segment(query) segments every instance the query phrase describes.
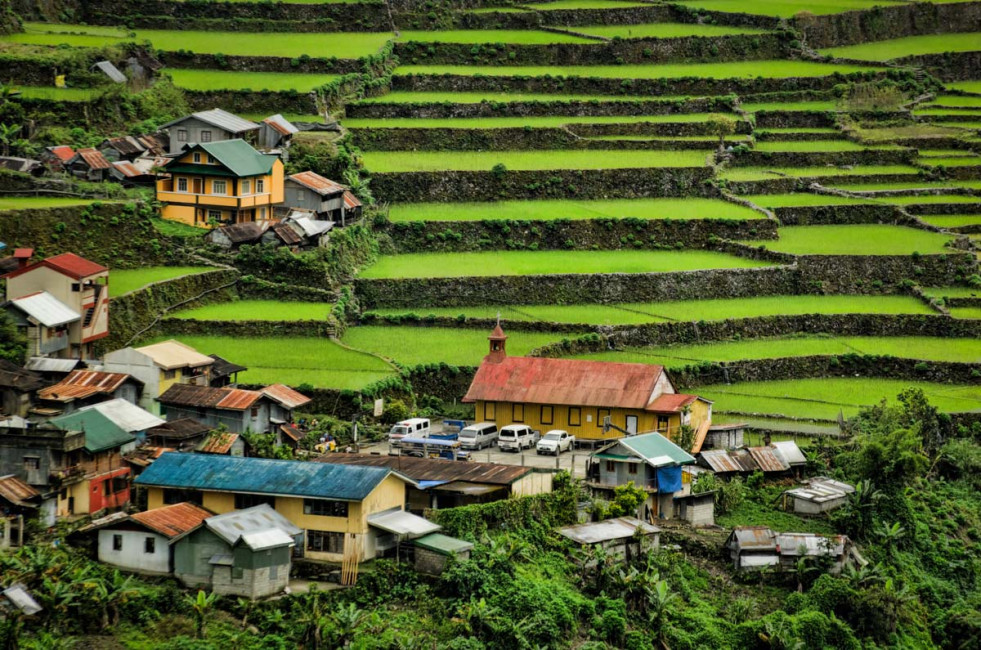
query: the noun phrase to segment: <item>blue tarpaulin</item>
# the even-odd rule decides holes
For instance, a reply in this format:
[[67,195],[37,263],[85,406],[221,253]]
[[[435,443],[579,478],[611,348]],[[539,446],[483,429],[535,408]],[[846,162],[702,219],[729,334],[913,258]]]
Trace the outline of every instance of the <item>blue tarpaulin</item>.
[[681,466],[668,466],[657,468],[658,493],[673,493],[682,490],[682,470]]

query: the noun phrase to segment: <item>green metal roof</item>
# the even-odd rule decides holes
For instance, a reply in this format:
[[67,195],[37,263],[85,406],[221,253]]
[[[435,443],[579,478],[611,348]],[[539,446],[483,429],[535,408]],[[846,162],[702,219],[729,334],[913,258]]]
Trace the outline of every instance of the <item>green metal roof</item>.
[[449,556],[464,551],[470,550],[474,547],[472,543],[438,533],[432,533],[412,541],[412,544],[440,554]]
[[79,411],[52,419],[52,423],[64,430],[75,431],[83,431],[85,435],[85,449],[92,453],[115,448],[135,441],[134,437],[100,412],[95,409],[91,410]]
[[645,460],[649,460],[667,457],[676,464],[691,464],[695,462],[695,458],[661,434],[655,432],[624,438],[619,441],[621,445],[635,452]]
[[632,460],[636,461],[636,456],[622,454],[618,454],[606,452],[599,452],[594,455],[597,458],[608,460]]
[[225,168],[214,165],[210,165],[187,163],[182,164],[173,164],[166,167],[167,171],[171,173],[182,173],[194,175],[230,177],[234,178],[238,177],[235,173]]
[[[242,139],[233,139],[224,141],[205,143],[199,143],[187,149],[187,153],[199,150],[206,152],[238,177],[244,177],[268,174],[271,170],[278,157],[274,155],[260,153]],[[167,166],[168,171],[172,171],[179,166],[183,167],[184,163],[179,165],[175,162],[174,167]]]

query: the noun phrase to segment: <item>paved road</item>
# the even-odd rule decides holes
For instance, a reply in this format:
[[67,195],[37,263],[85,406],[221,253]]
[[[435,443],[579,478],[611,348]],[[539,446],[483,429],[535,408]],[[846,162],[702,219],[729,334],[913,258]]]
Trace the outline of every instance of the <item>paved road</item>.
[[[539,455],[533,450],[524,450],[520,453],[500,451],[496,446],[475,452],[470,452],[474,461],[534,467],[548,469],[562,469],[571,471],[576,478],[584,478],[586,464],[589,454],[586,450],[562,453],[559,457]],[[361,453],[373,453],[388,454],[388,443],[370,443],[362,446]]]

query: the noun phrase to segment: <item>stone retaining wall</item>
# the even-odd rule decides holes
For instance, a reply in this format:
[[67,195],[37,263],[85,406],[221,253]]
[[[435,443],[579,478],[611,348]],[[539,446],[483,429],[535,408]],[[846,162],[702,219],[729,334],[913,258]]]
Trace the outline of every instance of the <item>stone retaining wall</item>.
[[947,4],[921,3],[917,2],[843,13],[794,19],[796,26],[804,32],[809,48],[819,48],[855,44],[922,34],[975,31],[981,28],[981,2]]
[[728,188],[736,194],[768,194],[787,193],[795,191],[806,191],[812,183],[829,184],[839,184],[845,182],[849,184],[882,183],[901,183],[913,180],[925,180],[925,172],[918,175],[910,174],[874,174],[827,176],[795,177],[787,177],[753,181],[726,181]]
[[736,154],[733,158],[732,166],[772,167],[801,167],[835,165],[913,165],[916,160],[916,154],[910,150],[894,149],[896,150],[876,150],[824,152],[775,152],[750,150]]
[[794,111],[762,110],[755,113],[756,129],[777,128],[819,128],[835,126],[835,113],[830,111]]
[[[161,320],[158,327],[159,331],[167,335],[177,335],[196,336],[200,335],[242,338],[287,337],[316,337],[331,338],[335,336],[336,330],[333,319],[292,321],[272,321],[256,320],[240,321],[218,320],[197,320],[173,318],[166,318]],[[329,308],[325,306],[325,313]]]
[[940,255],[903,256],[895,255],[861,256],[797,256],[797,266],[804,279],[811,283],[820,283],[824,291],[831,293],[860,293],[877,292],[885,287],[897,285],[906,280],[913,280],[923,286],[945,286],[957,283],[961,278],[970,273],[969,269],[976,268],[977,264],[972,255],[953,251],[949,254]]
[[207,91],[185,90],[185,95],[192,110],[209,110],[217,106],[235,107],[238,113],[266,113],[270,114],[283,113],[312,114],[316,113],[316,105],[310,94],[293,91],[273,91],[256,89],[254,90],[211,90]]
[[773,211],[782,224],[789,226],[893,223],[908,225],[916,222],[895,206],[882,204],[848,204],[844,205],[812,206],[798,206],[773,208]]
[[[898,64],[925,68],[932,75],[945,82],[969,80],[976,78],[981,67],[981,42],[977,46],[979,51],[921,55],[906,57],[896,60]],[[975,29],[981,28],[981,11],[979,11],[979,22],[975,25]],[[976,4],[981,6],[981,2]]]
[[157,50],[158,60],[170,67],[201,69],[210,69],[257,72],[347,74],[361,72],[365,63],[358,59],[321,58],[239,55],[209,54],[181,51],[163,51]]

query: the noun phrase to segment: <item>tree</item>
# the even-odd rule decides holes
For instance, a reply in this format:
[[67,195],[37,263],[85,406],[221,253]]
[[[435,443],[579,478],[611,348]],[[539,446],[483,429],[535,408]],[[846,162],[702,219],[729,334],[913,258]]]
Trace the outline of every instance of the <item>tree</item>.
[[2,145],[3,156],[10,156],[10,146],[14,141],[15,137],[20,133],[21,129],[20,125],[0,123],[0,145]]
[[669,605],[678,598],[677,594],[671,591],[666,581],[658,580],[654,586],[647,588],[648,614],[648,620],[659,641],[663,644],[667,633],[667,613]]
[[719,138],[719,145],[718,149],[719,153],[724,153],[725,149],[725,138],[735,133],[737,124],[736,120],[721,114],[712,114],[708,120],[710,133]]
[[206,634],[206,620],[207,616],[213,608],[218,595],[215,593],[206,594],[203,590],[199,590],[195,596],[185,596],[185,604],[191,609],[195,619],[197,638],[204,639]]
[[614,498],[605,509],[602,519],[606,519],[627,516],[634,516],[637,510],[647,499],[647,493],[641,488],[635,487],[632,480],[626,484],[616,487],[614,491]]

